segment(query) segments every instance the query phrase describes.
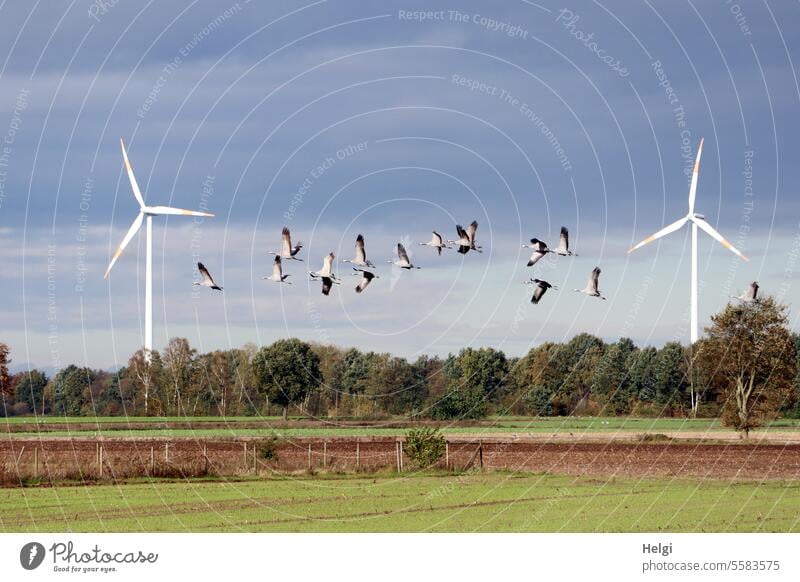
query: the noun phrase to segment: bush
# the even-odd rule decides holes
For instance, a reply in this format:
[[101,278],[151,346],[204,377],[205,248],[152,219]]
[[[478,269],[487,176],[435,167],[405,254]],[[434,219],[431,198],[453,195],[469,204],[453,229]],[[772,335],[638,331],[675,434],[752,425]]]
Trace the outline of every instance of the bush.
[[258,451],[261,459],[266,460],[277,460],[278,456],[278,439],[274,436],[269,439],[260,443]]
[[430,467],[439,461],[445,453],[446,442],[444,436],[440,434],[438,428],[426,427],[411,429],[406,436],[406,440],[405,453],[416,467],[422,469]]

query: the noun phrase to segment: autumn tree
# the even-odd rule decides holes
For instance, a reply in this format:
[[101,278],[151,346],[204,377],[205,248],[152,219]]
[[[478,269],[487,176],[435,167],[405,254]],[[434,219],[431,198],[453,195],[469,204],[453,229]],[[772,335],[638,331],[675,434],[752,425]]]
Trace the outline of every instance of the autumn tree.
[[787,308],[769,297],[756,302],[729,304],[724,310],[712,317],[712,324],[706,329],[707,337],[702,343],[695,362],[704,369],[704,376],[717,385],[723,402],[722,423],[748,435],[749,431],[775,415],[791,393],[793,381],[797,373],[795,345],[787,325]]
[[253,365],[259,388],[267,397],[269,401],[282,407],[284,421],[287,417],[289,405],[302,403],[309,394],[320,386],[322,380],[319,365],[319,358],[314,352],[309,344],[298,339],[293,338],[279,340],[259,350],[254,359]]
[[48,382],[47,376],[39,370],[34,369],[21,372],[17,375],[17,379],[15,391],[15,401],[21,405],[24,404],[29,412],[35,411],[39,414],[44,414],[44,392]]
[[190,382],[192,375],[192,366],[198,351],[191,347],[187,338],[171,338],[164,351],[163,356],[164,369],[166,377],[170,385],[170,391],[167,408],[169,412],[173,412],[179,417],[182,413],[182,403],[183,392]]
[[11,402],[13,398],[13,392],[12,377],[9,372],[8,365],[10,362],[8,346],[4,343],[0,343],[0,400],[2,401],[0,409],[1,414],[6,415],[7,404]]
[[158,352],[152,351],[148,353],[143,348],[136,351],[130,358],[128,362],[127,370],[138,397],[137,400],[141,399],[143,407],[144,416],[149,416],[155,412],[151,406],[151,397],[155,387],[161,367],[161,361]]

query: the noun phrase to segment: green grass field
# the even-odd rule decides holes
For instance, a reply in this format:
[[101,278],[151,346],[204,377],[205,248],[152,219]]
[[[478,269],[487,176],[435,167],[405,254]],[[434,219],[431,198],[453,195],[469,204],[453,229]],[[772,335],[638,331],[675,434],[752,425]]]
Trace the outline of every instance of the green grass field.
[[[160,417],[104,417],[100,418],[80,417],[43,417],[38,422],[42,425],[49,425],[45,433],[49,436],[67,437],[72,436],[145,437],[227,437],[245,436],[260,437],[275,435],[281,437],[376,436],[403,436],[409,429],[401,427],[382,427],[380,422],[374,422],[372,426],[359,427],[320,423],[311,427],[292,428],[292,420],[285,424],[280,418],[231,417],[227,418],[213,417]],[[544,418],[496,417],[477,422],[472,426],[441,426],[444,434],[486,434],[515,432],[520,434],[558,432],[615,432],[620,431],[643,432],[692,431],[701,432],[727,430],[716,419],[644,418],[612,417],[602,418],[548,417]],[[3,420],[10,425],[30,424],[31,430],[7,433],[14,437],[33,437],[41,434],[36,430],[37,422],[34,418],[17,417]],[[763,430],[800,430],[800,421],[793,419],[778,419]],[[152,423],[192,422],[193,428],[154,427],[150,428],[128,428],[130,423],[147,426]],[[264,428],[244,428],[241,423],[263,423]],[[203,428],[209,422],[225,424],[225,427]],[[72,428],[68,425],[82,425]],[[53,427],[63,425],[63,429]]]
[[123,532],[138,531],[205,532],[228,531],[287,532],[576,532],[636,532],[640,531],[709,532],[800,532],[800,482],[733,483],[713,480],[617,479],[607,481],[550,475],[496,473],[416,475],[334,476],[235,481],[149,482],[84,487],[76,486],[6,489],[0,497],[0,530],[7,532]]

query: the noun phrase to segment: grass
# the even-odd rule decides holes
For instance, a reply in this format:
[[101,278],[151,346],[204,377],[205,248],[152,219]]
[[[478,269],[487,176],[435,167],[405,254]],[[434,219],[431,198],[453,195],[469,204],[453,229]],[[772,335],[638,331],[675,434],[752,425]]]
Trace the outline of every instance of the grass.
[[0,497],[0,530],[7,532],[135,532],[139,531],[202,532],[383,532],[387,531],[500,532],[635,532],[640,531],[707,532],[800,532],[800,484],[776,482],[755,483],[712,480],[620,479],[602,480],[549,475],[498,473],[349,476],[329,476],[254,480],[141,481],[118,485],[84,487],[76,486],[6,489]]
[[[245,436],[258,437],[270,436],[289,437],[370,436],[403,436],[409,429],[398,427],[382,427],[380,421],[365,427],[342,426],[338,427],[321,423],[318,427],[291,428],[291,420],[287,424],[277,417],[179,417],[53,417],[45,417],[38,420],[39,425],[49,425],[45,434],[56,437],[82,436],[135,437],[225,437]],[[600,417],[548,417],[544,418],[494,417],[471,426],[443,426],[441,430],[446,434],[487,434],[500,433],[597,432],[603,433],[621,431],[647,432],[690,431],[697,432],[727,430],[715,419]],[[227,428],[129,428],[128,423],[140,424],[182,422],[189,421],[200,427],[206,422],[227,423]],[[779,419],[770,424],[765,430],[800,430],[800,421],[793,419]],[[35,418],[16,417],[4,420],[10,424],[38,424]],[[42,435],[36,430],[7,433],[13,437],[28,438]],[[264,423],[264,428],[245,428],[236,425],[243,423]],[[95,425],[88,429],[70,428],[69,424]],[[51,430],[53,425],[65,425],[64,429]]]

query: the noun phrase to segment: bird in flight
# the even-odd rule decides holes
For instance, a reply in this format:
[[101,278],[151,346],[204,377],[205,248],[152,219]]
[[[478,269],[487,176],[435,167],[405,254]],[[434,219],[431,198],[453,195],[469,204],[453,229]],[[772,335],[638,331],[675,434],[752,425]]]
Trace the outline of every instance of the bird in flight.
[[531,278],[530,280],[525,282],[525,284],[529,284],[536,285],[531,299],[532,304],[538,304],[541,299],[548,289],[552,288],[557,290],[557,287],[553,285],[546,281],[536,278]]
[[223,288],[218,286],[214,281],[212,277],[206,267],[200,262],[198,262],[197,266],[202,278],[202,281],[194,281],[193,285],[199,286],[203,286],[208,287],[212,289],[222,291]]
[[353,260],[345,259],[342,261],[363,267],[376,267],[373,263],[366,258],[365,245],[365,241],[362,234],[358,234],[355,246],[355,257]]
[[529,248],[534,249],[528,262],[526,266],[531,267],[537,263],[542,258],[548,253],[552,253],[555,252],[548,248],[547,244],[537,238],[530,239],[530,244],[523,244],[522,248]]
[[284,226],[282,230],[282,241],[281,248],[279,252],[270,251],[270,253],[280,257],[284,259],[301,261],[304,260],[297,257],[298,254],[303,247],[302,243],[297,243],[296,245],[292,245],[290,229]]
[[276,255],[273,262],[273,266],[272,275],[263,277],[263,279],[269,280],[273,282],[291,284],[291,282],[285,280],[291,275],[287,274],[285,276],[282,272],[282,260],[280,255]]
[[476,233],[478,226],[477,221],[473,221],[465,230],[461,225],[457,224],[456,227],[458,238],[457,240],[447,240],[448,244],[454,244],[458,245],[458,252],[461,254],[467,254],[470,250],[474,250],[477,252],[483,252],[482,247],[476,245]]
[[432,231],[432,237],[430,241],[426,242],[421,242],[417,245],[424,246],[428,246],[437,249],[439,255],[441,255],[443,248],[451,248],[444,242],[443,238],[440,234],[435,231]]
[[753,281],[748,287],[741,295],[737,296],[731,296],[731,298],[737,299],[744,303],[753,303],[758,301],[758,294],[760,287],[757,282]]
[[560,233],[560,238],[558,247],[555,249],[555,253],[561,256],[578,256],[577,254],[572,252],[569,248],[569,232],[566,227],[562,226]]
[[595,267],[592,271],[590,275],[585,288],[583,289],[575,289],[576,292],[584,293],[584,294],[606,300],[606,298],[600,292],[598,286],[598,282],[601,271],[600,267]]
[[398,243],[396,248],[398,259],[394,260],[388,260],[387,262],[404,269],[410,270],[413,269],[420,269],[420,267],[413,265],[410,260],[405,248],[402,243]]

